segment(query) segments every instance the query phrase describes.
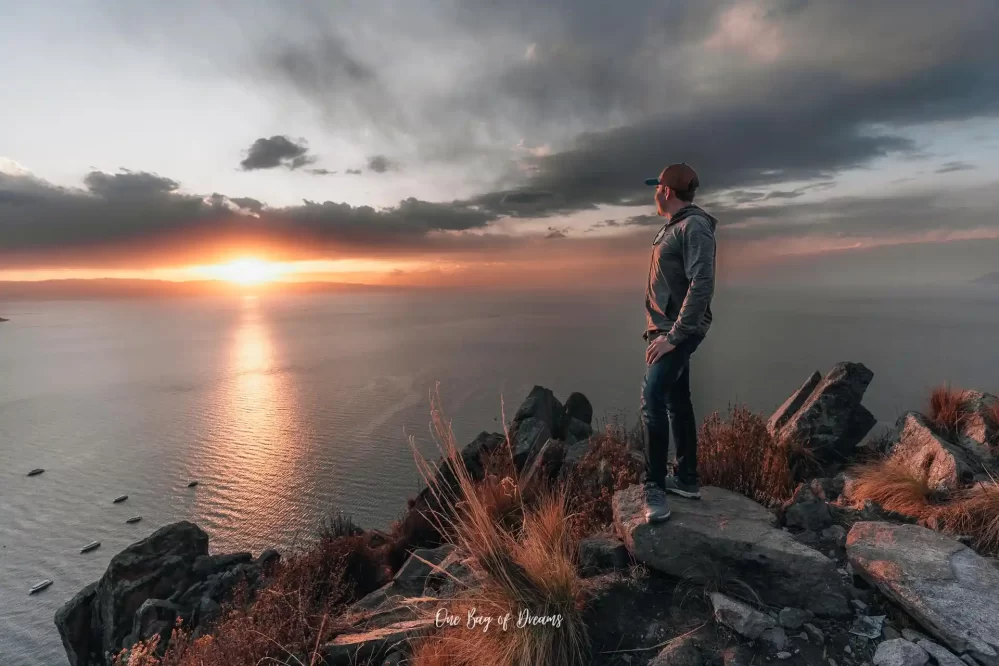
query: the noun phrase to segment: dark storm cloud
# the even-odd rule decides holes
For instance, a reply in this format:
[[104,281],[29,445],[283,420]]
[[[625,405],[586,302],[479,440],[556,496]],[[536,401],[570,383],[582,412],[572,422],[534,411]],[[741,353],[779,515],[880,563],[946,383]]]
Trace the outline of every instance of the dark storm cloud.
[[[779,185],[792,181],[826,180],[891,153],[917,155],[919,146],[903,131],[912,125],[999,115],[999,4],[988,0],[971,0],[958,6],[929,0],[825,3],[779,0],[668,3],[646,0],[629,3],[627,11],[598,0],[498,3],[474,0],[458,9],[435,4],[403,16],[375,11],[390,37],[365,43],[335,36],[327,76],[285,76],[282,81],[301,98],[337,119],[353,119],[386,140],[417,146],[418,158],[465,164],[483,160],[502,173],[496,189],[471,201],[499,214],[531,217],[646,200],[641,182],[672,160],[685,160],[699,169],[703,190],[768,188],[770,199],[794,199],[800,194]],[[303,63],[295,71],[324,71],[325,37],[313,37],[289,46]],[[519,141],[532,145],[553,144],[547,154],[512,155],[510,147]],[[431,86],[414,63],[435,63]],[[323,10],[311,7],[308,21],[315,26]],[[406,43],[405,58],[391,43],[397,37]],[[272,60],[270,70],[280,72],[283,66]]]
[[282,167],[293,170],[315,162],[316,157],[308,154],[308,146],[306,141],[302,139],[295,141],[283,135],[276,135],[269,138],[258,138],[250,147],[245,158],[240,163],[241,170],[248,171]]
[[21,254],[102,247],[151,247],[170,239],[253,236],[279,242],[332,244],[340,248],[370,249],[431,246],[434,233],[467,231],[482,228],[495,218],[492,214],[457,203],[433,203],[409,198],[386,210],[331,202],[304,201],[301,205],[270,209],[256,199],[245,197],[229,198],[219,193],[203,196],[180,193],[178,182],[149,173],[128,171],[115,174],[91,172],[85,178],[86,189],[60,188],[30,176],[14,176],[0,172],[0,257],[14,258]]
[[396,168],[396,165],[383,155],[376,155],[369,158],[367,165],[368,170],[380,174],[385,173]]
[[347,169],[345,173],[349,175],[359,175],[363,172],[362,171],[361,169]]
[[548,227],[548,233],[543,237],[547,240],[550,240],[566,238],[568,237],[569,228],[565,228],[561,229],[553,227]]

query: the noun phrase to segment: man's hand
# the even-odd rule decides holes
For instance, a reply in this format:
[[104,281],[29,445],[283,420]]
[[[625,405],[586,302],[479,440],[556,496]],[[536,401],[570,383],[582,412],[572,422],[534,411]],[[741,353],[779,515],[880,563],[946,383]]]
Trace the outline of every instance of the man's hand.
[[662,356],[669,353],[675,349],[675,346],[671,344],[667,341],[666,336],[659,336],[652,341],[649,345],[646,352],[646,360],[648,365],[652,365]]

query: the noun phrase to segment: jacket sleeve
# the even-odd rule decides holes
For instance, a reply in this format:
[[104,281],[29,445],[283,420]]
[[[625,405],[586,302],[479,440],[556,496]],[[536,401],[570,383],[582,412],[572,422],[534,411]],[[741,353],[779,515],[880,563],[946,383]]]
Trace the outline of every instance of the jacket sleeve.
[[676,320],[666,337],[669,344],[678,345],[696,332],[707,310],[713,296],[715,281],[715,237],[706,220],[697,216],[689,220],[685,226],[683,238],[684,245],[683,254],[685,274],[690,283]]

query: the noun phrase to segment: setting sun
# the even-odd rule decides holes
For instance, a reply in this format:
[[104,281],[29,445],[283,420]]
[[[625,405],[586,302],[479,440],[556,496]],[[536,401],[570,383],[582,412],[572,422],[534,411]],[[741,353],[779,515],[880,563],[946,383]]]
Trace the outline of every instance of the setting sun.
[[243,258],[212,267],[211,271],[217,279],[244,285],[255,285],[275,280],[281,274],[281,265],[253,258]]

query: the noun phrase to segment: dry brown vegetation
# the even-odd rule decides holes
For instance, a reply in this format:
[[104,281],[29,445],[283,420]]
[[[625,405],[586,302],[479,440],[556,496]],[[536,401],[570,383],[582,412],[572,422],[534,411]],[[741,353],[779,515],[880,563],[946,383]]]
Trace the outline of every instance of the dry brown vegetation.
[[701,428],[698,443],[698,470],[701,484],[722,487],[742,494],[764,505],[771,506],[790,497],[795,485],[791,467],[794,456],[803,454],[776,442],[768,431],[763,417],[742,406],[729,408],[729,419],[725,423],[717,412],[706,418]]
[[965,416],[966,408],[963,390],[953,389],[947,384],[934,388],[930,394],[928,408],[930,421],[939,433],[949,438],[953,437],[959,430],[961,423]]

